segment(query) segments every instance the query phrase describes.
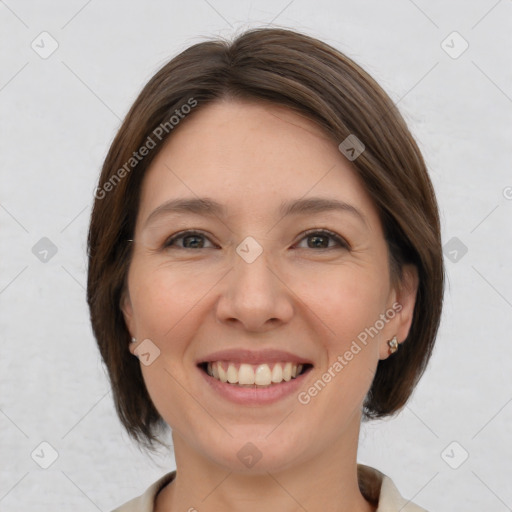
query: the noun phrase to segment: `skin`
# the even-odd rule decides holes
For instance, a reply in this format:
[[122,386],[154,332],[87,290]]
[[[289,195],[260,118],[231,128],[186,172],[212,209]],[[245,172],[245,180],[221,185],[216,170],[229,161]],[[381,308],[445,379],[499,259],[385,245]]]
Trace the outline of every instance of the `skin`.
[[[414,267],[405,267],[401,286],[394,286],[390,277],[388,252],[378,214],[372,201],[350,163],[316,124],[284,107],[271,104],[229,100],[205,106],[183,121],[153,162],[144,179],[134,238],[134,252],[121,305],[128,330],[140,341],[129,348],[133,353],[141,340],[150,339],[161,352],[150,366],[140,365],[148,391],[158,411],[172,429],[177,469],[177,478],[158,494],[156,511],[189,510],[192,506],[201,512],[227,510],[327,511],[368,512],[376,509],[362,497],[357,483],[356,460],[362,406],[379,360],[390,356],[387,341],[395,335],[400,343],[406,338],[412,319],[418,280]],[[307,390],[359,336],[396,302],[403,307],[306,406],[298,402],[296,393],[269,406],[234,405],[212,391],[196,368],[197,359],[218,350],[233,348],[286,350],[311,360],[315,365],[299,391]],[[227,208],[226,217],[168,213],[144,224],[152,211],[170,198],[211,197]],[[340,199],[356,208],[365,220],[345,210],[282,216],[276,211],[281,201],[313,196]],[[248,236],[255,238],[264,251],[250,264],[237,254],[236,247]],[[251,469],[244,466],[236,454],[247,442],[253,443],[263,456]],[[321,248],[314,236],[302,234],[312,228],[332,230],[349,243],[349,249],[320,234]],[[186,229],[202,230],[205,237],[176,240],[172,246],[164,247],[170,236]]]

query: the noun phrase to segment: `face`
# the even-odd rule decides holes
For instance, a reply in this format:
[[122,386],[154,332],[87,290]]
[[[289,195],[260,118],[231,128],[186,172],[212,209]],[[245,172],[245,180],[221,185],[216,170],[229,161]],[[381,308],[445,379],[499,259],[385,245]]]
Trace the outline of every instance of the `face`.
[[[388,253],[377,211],[352,166],[316,124],[281,106],[232,101],[210,104],[186,119],[154,160],[144,179],[134,238],[134,249],[122,308],[127,327],[138,342],[129,349],[141,355],[141,369],[149,393],[157,410],[169,425],[183,450],[230,470],[250,471],[247,455],[261,457],[252,471],[273,471],[327,456],[337,446],[356,445],[362,403],[370,386],[378,361],[388,356],[387,340],[396,335],[400,343],[407,335],[414,305],[415,284],[398,289],[391,284]],[[178,209],[174,200],[191,200]]]

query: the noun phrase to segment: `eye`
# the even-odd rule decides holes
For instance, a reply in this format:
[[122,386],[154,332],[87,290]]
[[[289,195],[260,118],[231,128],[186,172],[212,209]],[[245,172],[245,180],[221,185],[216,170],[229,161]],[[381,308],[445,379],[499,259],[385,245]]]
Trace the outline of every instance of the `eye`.
[[315,229],[305,232],[302,240],[311,239],[313,243],[309,244],[307,248],[328,249],[332,249],[337,247],[329,246],[329,239],[334,240],[338,247],[350,249],[349,244],[342,237],[335,233],[331,231],[323,229],[322,230]]
[[[305,248],[322,249],[332,249],[337,247],[341,248],[350,249],[349,244],[339,235],[331,231],[323,229],[313,229],[304,233],[301,240],[310,239],[313,241]],[[201,249],[208,248],[203,241],[207,240],[211,245],[210,248],[214,246],[206,235],[198,231],[189,230],[174,235],[167,239],[164,244],[164,248],[169,248],[173,247],[179,249]],[[329,245],[329,239],[335,242],[335,246]],[[181,244],[177,243],[181,241]]]
[[[209,240],[205,235],[197,231],[185,231],[172,236],[164,242],[164,248],[168,248],[172,246],[179,249],[196,249],[209,248],[204,246],[204,240]],[[184,246],[176,245],[176,241],[180,241],[181,239],[183,242]]]

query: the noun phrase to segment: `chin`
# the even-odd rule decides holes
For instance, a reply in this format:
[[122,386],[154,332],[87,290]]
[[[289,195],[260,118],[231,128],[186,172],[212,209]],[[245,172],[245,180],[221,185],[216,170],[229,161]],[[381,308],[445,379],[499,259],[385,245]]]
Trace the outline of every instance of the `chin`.
[[[213,462],[229,471],[242,474],[261,475],[274,472],[279,472],[297,464],[299,458],[303,458],[305,454],[299,452],[297,447],[308,446],[307,439],[301,439],[298,432],[293,433],[276,423],[272,425],[263,425],[259,427],[252,425],[241,426],[227,429],[234,437],[225,434],[222,439],[216,439],[203,443],[204,454]],[[283,429],[279,433],[279,428]]]

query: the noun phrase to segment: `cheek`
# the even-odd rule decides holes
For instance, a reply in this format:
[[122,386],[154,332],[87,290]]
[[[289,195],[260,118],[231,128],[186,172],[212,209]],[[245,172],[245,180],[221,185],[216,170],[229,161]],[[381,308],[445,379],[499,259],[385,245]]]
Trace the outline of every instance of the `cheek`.
[[191,407],[189,394],[184,390],[188,387],[187,382],[188,376],[185,370],[185,362],[190,339],[198,325],[193,320],[194,307],[204,294],[202,286],[191,276],[175,273],[164,267],[150,268],[141,266],[134,268],[134,278],[131,283],[133,309],[140,335],[151,340],[159,349],[159,356],[149,366],[141,365],[142,375],[150,397],[159,413],[172,428],[185,429],[193,423],[193,415],[201,415],[201,408],[195,409],[195,402]]
[[362,268],[356,265],[347,265],[333,268],[309,278],[305,274],[301,278],[297,295],[301,297],[310,310],[317,315],[317,323],[321,324],[326,333],[330,350],[341,350],[367,328],[374,325],[385,308],[388,291],[387,274],[383,273],[377,268],[372,269]]
[[142,332],[143,336],[154,339],[160,343],[164,343],[167,339],[172,338],[177,341],[181,338],[175,334],[187,323],[182,321],[194,308],[199,302],[204,294],[205,287],[200,279],[184,272],[179,274],[163,267],[153,269],[135,270],[133,284],[132,303],[137,323]]
[[[321,365],[320,382],[316,389],[304,390],[306,402],[317,393],[324,398],[315,401],[314,408],[321,410],[327,407],[330,411],[333,429],[337,423],[345,420],[347,411],[354,411],[358,409],[371,384],[379,356],[379,342],[380,333],[371,330],[385,310],[388,289],[387,274],[380,274],[380,269],[370,270],[348,265],[316,277],[314,281],[307,279],[301,280],[302,288],[297,295],[305,297],[306,311],[314,311],[315,325],[313,334],[323,346],[326,353]],[[318,411],[319,417],[325,416]]]

